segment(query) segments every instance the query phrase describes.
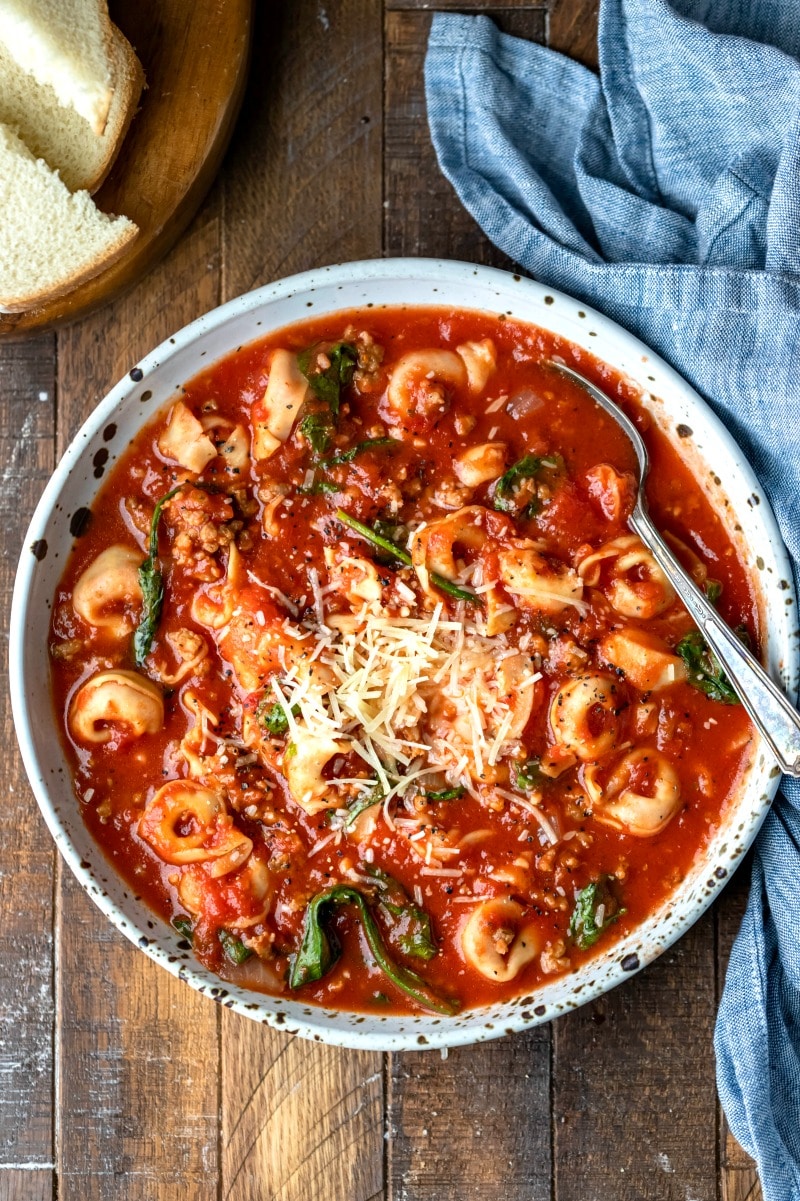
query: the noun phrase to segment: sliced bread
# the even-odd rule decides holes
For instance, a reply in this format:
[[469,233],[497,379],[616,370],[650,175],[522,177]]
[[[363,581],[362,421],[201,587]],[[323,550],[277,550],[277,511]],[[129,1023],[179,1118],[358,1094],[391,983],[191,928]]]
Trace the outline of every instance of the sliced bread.
[[70,191],[96,191],[109,171],[136,109],[144,81],[144,75],[135,52],[119,30],[112,25],[115,88],[105,130],[99,138],[92,130],[87,121],[73,109],[62,107],[51,84],[40,84],[12,58],[4,46],[0,45],[0,123],[13,127],[36,157],[43,158],[52,169],[57,169]]
[[42,159],[36,159],[16,133],[7,126],[0,125],[0,311],[13,312],[34,308],[65,293],[105,268],[122,253],[139,232],[136,225],[126,218],[109,216],[99,211],[86,191],[71,194],[59,177]]
[[106,0],[0,0],[0,42],[15,61],[41,84],[50,84],[60,104],[72,108],[87,121],[96,135],[101,135],[105,128],[114,89],[112,31]]

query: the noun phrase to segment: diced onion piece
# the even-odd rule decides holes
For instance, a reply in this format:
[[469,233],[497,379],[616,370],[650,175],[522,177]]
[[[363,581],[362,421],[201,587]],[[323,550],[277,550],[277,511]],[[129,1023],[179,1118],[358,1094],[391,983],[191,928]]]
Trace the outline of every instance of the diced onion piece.
[[456,347],[456,351],[464,362],[467,372],[469,390],[475,394],[482,392],[488,380],[495,370],[497,356],[494,342],[489,337],[477,342],[467,342]]
[[258,460],[269,458],[290,435],[300,409],[305,400],[308,390],[308,383],[299,368],[296,356],[287,350],[279,349],[273,353],[270,363],[268,383],[263,398],[255,403],[252,408],[253,430],[253,455]]

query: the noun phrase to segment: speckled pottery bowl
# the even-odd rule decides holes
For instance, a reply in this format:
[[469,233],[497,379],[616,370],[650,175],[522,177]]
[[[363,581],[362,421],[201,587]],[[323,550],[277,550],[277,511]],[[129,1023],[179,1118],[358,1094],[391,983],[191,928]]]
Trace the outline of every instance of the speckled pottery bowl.
[[675,372],[617,325],[570,298],[527,279],[484,267],[438,260],[400,259],[346,264],[291,277],[231,301],[187,326],[132,368],[92,414],[56,469],[30,524],[17,575],[12,608],[10,674],[14,717],[24,760],[37,801],[62,855],[93,900],[117,927],[149,957],[199,991],[249,1017],[302,1036],[340,1045],[385,1050],[450,1046],[488,1039],[546,1021],[607,991],[656,958],[701,915],[734,870],[756,834],[778,786],[779,774],[764,744],[760,744],[738,794],[708,849],[676,893],[644,924],[573,973],[516,1000],[466,1012],[457,1017],[360,1015],[330,1011],[229,986],[202,967],[175,932],[159,920],[114,872],[84,827],[46,689],[50,603],[73,541],[85,530],[102,477],[146,420],[174,396],[179,386],[241,345],[304,318],[361,306],[400,305],[452,306],[507,314],[559,334],[604,360],[640,386],[653,417],[672,437],[731,529],[756,583],[766,627],[766,657],[772,674],[794,696],[799,666],[797,612],[788,559],[772,514],[743,455],[716,417]]

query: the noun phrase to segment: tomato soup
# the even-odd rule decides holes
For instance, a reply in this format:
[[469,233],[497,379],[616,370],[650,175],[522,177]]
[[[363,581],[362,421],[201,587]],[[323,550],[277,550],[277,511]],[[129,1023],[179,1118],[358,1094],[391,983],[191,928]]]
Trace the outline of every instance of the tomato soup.
[[434,309],[368,308],[298,324],[239,350],[192,380],[143,430],[112,468],[55,596],[51,634],[52,693],[86,824],[117,870],[213,971],[250,988],[343,1010],[446,1013],[534,992],[546,980],[571,971],[641,923],[677,887],[705,848],[750,761],[755,735],[729,683],[652,557],[626,524],[636,495],[635,454],[617,425],[550,365],[553,357],[575,367],[615,397],[639,426],[653,461],[647,494],[653,518],[686,568],[742,636],[758,641],[755,595],[724,522],[633,388],[583,351],[535,327],[487,314]]

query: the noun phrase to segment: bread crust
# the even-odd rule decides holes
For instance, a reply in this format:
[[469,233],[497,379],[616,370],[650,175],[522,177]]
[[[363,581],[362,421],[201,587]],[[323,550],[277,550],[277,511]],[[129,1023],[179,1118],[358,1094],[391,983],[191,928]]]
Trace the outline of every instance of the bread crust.
[[83,189],[93,193],[98,190],[107,177],[118,155],[137,110],[142,91],[145,85],[145,75],[141,64],[133,48],[117,26],[112,24],[113,53],[114,65],[114,95],[103,137],[108,139],[109,154],[94,178],[81,185]]
[[137,108],[144,82],[144,73],[133,49],[119,30],[112,25],[115,89],[105,133],[99,139],[80,115],[61,106],[51,85],[41,84],[19,66],[4,48],[0,48],[0,122],[13,127],[35,156],[43,158],[53,170],[57,170],[71,192],[86,190],[93,194],[103,183],[115,161]]
[[108,248],[107,253],[97,256],[83,269],[64,280],[60,281],[59,285],[49,289],[44,289],[30,297],[0,301],[0,313],[16,313],[33,311],[66,295],[85,282],[104,271],[120,258],[138,236],[140,230],[134,224],[124,230],[116,244]]

